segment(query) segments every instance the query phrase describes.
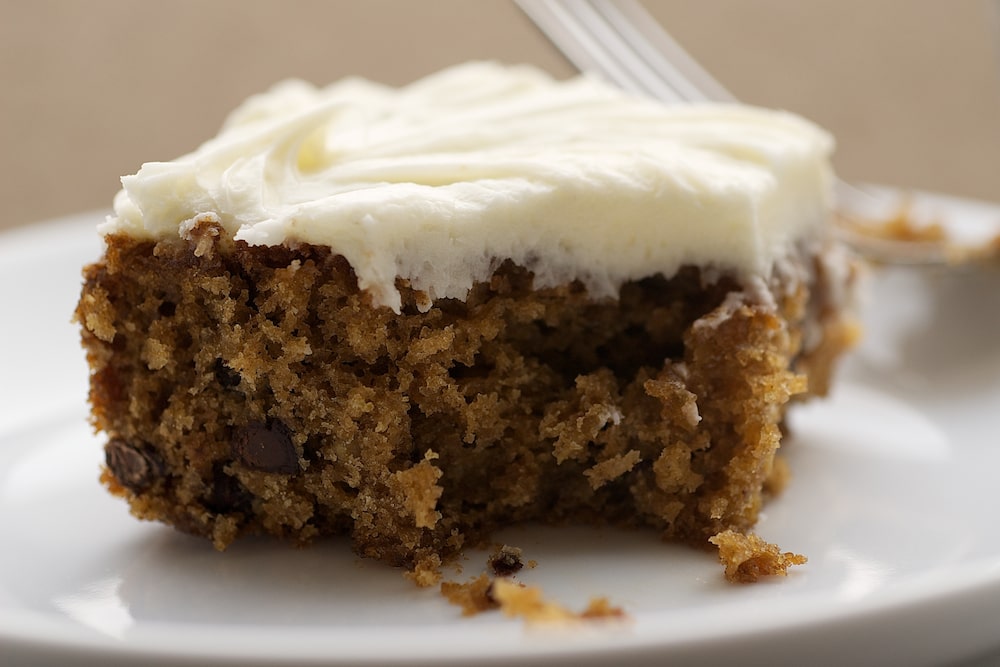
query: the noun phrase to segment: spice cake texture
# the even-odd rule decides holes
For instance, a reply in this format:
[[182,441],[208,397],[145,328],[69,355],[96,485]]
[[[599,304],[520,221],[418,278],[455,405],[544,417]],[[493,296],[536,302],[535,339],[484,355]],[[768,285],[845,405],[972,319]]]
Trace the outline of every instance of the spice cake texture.
[[854,335],[846,304],[851,264],[829,236],[832,142],[825,132],[790,114],[738,106],[666,106],[626,95],[586,76],[559,82],[532,68],[471,62],[397,89],[352,78],[322,89],[292,80],[247,101],[232,114],[217,137],[177,161],[147,164],[124,180],[113,213],[101,227],[107,250],[86,272],[77,314],[90,366],[92,420],[107,439],[103,482],[141,518],[162,521],[224,547],[241,535],[263,533],[302,544],[332,534],[349,534],[357,553],[408,568],[420,583],[433,583],[438,566],[501,527],[527,521],[604,523],[650,527],[669,539],[704,544],[716,534],[753,528],[773,474],[784,412],[791,401],[826,392],[834,363]]

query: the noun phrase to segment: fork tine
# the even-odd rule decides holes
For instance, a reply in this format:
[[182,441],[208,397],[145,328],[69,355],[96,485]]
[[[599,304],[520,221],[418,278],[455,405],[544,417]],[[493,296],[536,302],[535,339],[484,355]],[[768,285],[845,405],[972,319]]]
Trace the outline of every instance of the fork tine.
[[579,20],[575,5],[556,0],[516,0],[519,6],[572,63],[582,72],[596,73],[622,88],[634,92],[643,93],[643,89],[626,67],[622,67],[616,58],[610,55],[602,39],[591,34],[588,26]]
[[644,60],[653,74],[665,80],[681,99],[689,101],[735,102],[735,97],[702,67],[663,29],[659,23],[638,0],[591,0],[591,4],[618,33],[626,45],[630,46],[636,57]]
[[599,74],[621,88],[636,93],[656,96],[667,101],[676,102],[683,101],[682,97],[654,73],[649,71],[648,65],[638,57],[624,39],[587,0],[517,0],[518,5],[579,70]]
[[656,22],[636,0],[516,0],[518,5],[578,69],[602,75],[621,88],[671,103],[708,100],[733,101],[733,97],[692,59]]
[[[635,84],[633,90],[669,102],[680,102],[686,99],[681,91],[672,86],[672,82],[651,68],[650,63],[633,47],[628,38],[619,31],[617,26],[606,17],[607,7],[602,7],[603,3],[586,0],[562,0],[563,7],[569,12],[574,12],[577,21],[595,41],[603,45],[608,58],[612,58],[621,66],[621,70],[628,73]],[[561,0],[551,0],[557,3]]]

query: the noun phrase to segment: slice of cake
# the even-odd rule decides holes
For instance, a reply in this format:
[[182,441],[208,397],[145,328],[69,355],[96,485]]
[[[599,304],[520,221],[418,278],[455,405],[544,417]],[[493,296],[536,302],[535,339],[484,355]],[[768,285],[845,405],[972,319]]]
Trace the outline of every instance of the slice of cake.
[[529,521],[597,522],[652,527],[668,538],[700,543],[725,530],[748,530],[758,516],[781,437],[780,424],[790,399],[826,392],[832,365],[854,335],[843,305],[851,277],[849,263],[829,238],[831,141],[827,134],[793,115],[738,106],[666,106],[629,96],[585,77],[559,83],[535,69],[473,62],[398,89],[350,79],[320,90],[300,82],[287,82],[237,108],[216,138],[173,162],[149,163],[128,177],[104,226],[105,256],[88,268],[77,312],[90,365],[93,422],[107,437],[104,484],[129,502],[134,514],[208,537],[221,549],[242,534],[265,533],[297,542],[348,533],[360,554],[412,568],[425,583],[438,564],[508,524]]

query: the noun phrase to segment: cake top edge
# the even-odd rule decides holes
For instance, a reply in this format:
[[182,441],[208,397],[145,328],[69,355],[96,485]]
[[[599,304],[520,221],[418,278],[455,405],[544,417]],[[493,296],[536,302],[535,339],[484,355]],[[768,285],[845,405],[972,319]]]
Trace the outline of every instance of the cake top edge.
[[400,309],[397,276],[432,298],[464,298],[473,284],[487,277],[506,258],[532,270],[539,288],[580,279],[594,296],[615,296],[622,283],[660,273],[668,276],[684,265],[706,265],[750,275],[764,275],[802,239],[821,234],[832,204],[831,136],[795,114],[740,105],[666,105],[624,93],[590,76],[558,81],[535,67],[473,62],[451,67],[398,89],[353,77],[322,87],[291,79],[247,100],[229,115],[218,135],[175,161],[145,163],[136,174],[124,177],[113,212],[99,231],[156,240],[182,237],[194,221],[210,215],[235,239],[254,245],[305,243],[328,246],[349,261],[376,304]]

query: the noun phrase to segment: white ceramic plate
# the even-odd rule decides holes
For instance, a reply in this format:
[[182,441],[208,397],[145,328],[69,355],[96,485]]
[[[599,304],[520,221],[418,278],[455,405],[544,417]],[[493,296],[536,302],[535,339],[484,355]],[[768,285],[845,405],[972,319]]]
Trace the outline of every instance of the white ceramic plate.
[[[661,543],[651,534],[591,529],[520,529],[500,536],[539,564],[519,577],[569,607],[582,608],[590,597],[603,595],[629,612],[630,622],[557,631],[532,628],[492,613],[464,619],[433,590],[418,590],[393,569],[356,559],[341,540],[298,551],[266,541],[243,541],[224,553],[162,526],[138,522],[96,482],[102,451],[86,420],[86,367],[70,317],[78,291],[80,266],[99,255],[94,213],[0,234],[0,662],[6,664],[466,664],[715,664],[735,658],[745,664],[935,665],[997,649],[1000,633],[1000,274],[984,272],[942,273],[896,270],[873,275],[865,312],[869,337],[841,374],[843,381],[831,399],[795,411],[787,451],[795,476],[785,495],[769,505],[757,529],[762,536],[811,559],[788,577],[749,586],[728,585],[712,555]],[[452,579],[464,580],[483,570],[485,555],[472,552]],[[952,213],[960,214],[963,202],[951,202]]]

